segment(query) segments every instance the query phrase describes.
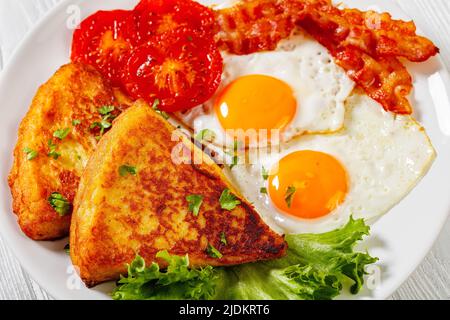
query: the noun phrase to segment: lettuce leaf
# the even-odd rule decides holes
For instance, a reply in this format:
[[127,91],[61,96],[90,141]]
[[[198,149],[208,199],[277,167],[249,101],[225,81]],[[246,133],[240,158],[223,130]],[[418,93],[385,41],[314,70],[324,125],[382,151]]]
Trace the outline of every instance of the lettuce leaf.
[[292,300],[296,299],[313,300],[324,300],[331,299],[339,295],[343,288],[345,283],[352,282],[350,292],[354,294],[358,293],[362,286],[365,266],[378,261],[367,253],[354,251],[354,247],[365,235],[369,235],[369,227],[365,225],[364,221],[351,218],[348,224],[342,228],[323,234],[309,234],[291,235],[285,236],[289,246],[287,255],[280,259],[225,268],[219,268],[189,269],[188,257],[181,257],[171,256],[165,251],[157,255],[167,261],[169,265],[166,271],[161,271],[155,262],[147,269],[142,258],[138,256],[128,269],[128,276],[121,278],[116,289],[113,294],[113,299],[216,299],[231,300],[235,299],[256,300]]
[[215,292],[215,288],[217,284],[217,273],[211,266],[201,269],[190,269],[188,256],[183,257],[170,255],[167,251],[163,251],[157,254],[157,258],[165,260],[168,264],[167,270],[161,271],[158,263],[153,263],[147,268],[144,259],[138,255],[128,267],[128,273],[127,277],[122,277],[118,282],[118,286],[112,294],[113,299],[118,300],[161,300],[165,299],[178,300],[200,300],[211,299]]
[[285,236],[289,246],[287,257],[276,260],[256,263],[233,267],[226,273],[233,273],[233,277],[228,276],[226,287],[217,289],[215,298],[226,299],[287,299],[324,300],[331,299],[339,295],[345,282],[352,281],[350,292],[356,295],[362,287],[365,266],[378,261],[367,253],[353,251],[354,247],[365,235],[369,235],[369,227],[365,225],[364,221],[351,218],[347,225],[342,228],[323,234],[309,234],[291,235]]

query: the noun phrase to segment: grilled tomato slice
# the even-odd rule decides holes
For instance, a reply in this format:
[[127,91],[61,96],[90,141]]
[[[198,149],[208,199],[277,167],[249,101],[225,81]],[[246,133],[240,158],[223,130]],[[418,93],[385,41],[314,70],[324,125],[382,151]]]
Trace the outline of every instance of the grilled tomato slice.
[[135,98],[142,98],[149,102],[159,99],[160,103],[159,108],[164,111],[171,112],[186,110],[205,102],[214,94],[220,84],[223,67],[223,62],[219,51],[212,38],[199,36],[190,29],[178,29],[178,31],[161,37],[157,37],[132,51],[127,67],[127,79],[124,85],[129,94]]
[[213,36],[215,23],[215,19],[213,11],[209,8],[191,0],[142,0],[134,9],[140,40],[145,42],[151,37],[161,35],[165,33],[171,32],[180,28],[189,28],[200,36]]
[[99,11],[84,20],[79,27],[74,33],[72,47],[72,53],[71,60],[77,62],[83,62],[94,66],[115,85],[120,85],[124,75],[123,72],[127,59],[128,55],[132,48],[138,44],[137,29],[132,11],[118,10],[112,11]]

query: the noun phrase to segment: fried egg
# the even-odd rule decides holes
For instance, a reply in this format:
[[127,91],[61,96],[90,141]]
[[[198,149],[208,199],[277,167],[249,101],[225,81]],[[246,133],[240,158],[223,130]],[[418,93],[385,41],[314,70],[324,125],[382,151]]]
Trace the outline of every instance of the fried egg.
[[271,132],[277,132],[277,141],[285,142],[305,133],[332,133],[342,128],[344,122],[345,110],[344,102],[354,88],[354,84],[340,67],[336,65],[327,50],[315,41],[302,33],[298,32],[280,43],[276,50],[245,55],[233,55],[223,53],[224,67],[221,85],[215,96],[204,104],[186,112],[176,114],[177,118],[197,134],[205,130],[213,131],[216,144],[229,147],[236,137],[228,132],[253,130],[257,132],[257,143],[263,139],[271,139]]
[[351,215],[355,218],[371,219],[384,214],[406,196],[409,192],[427,172],[435,157],[435,152],[424,129],[411,116],[401,116],[386,112],[375,102],[363,94],[355,93],[345,102],[347,111],[343,129],[337,133],[300,136],[274,150],[251,150],[246,153],[246,164],[237,165],[231,170],[225,169],[233,182],[242,193],[256,208],[269,225],[279,232],[286,233],[324,232],[333,230],[347,223]]

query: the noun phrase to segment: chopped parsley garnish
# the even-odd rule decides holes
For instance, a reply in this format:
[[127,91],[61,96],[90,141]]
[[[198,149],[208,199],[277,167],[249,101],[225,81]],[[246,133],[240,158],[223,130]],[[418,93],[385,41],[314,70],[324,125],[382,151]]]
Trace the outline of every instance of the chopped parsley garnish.
[[49,151],[48,156],[51,157],[56,160],[62,155],[56,151],[56,144],[54,144],[51,138],[48,142]]
[[230,170],[231,170],[238,164],[239,160],[238,152],[239,148],[240,145],[238,140],[234,140],[233,153],[232,162],[229,166]]
[[103,120],[100,122],[95,122],[89,127],[92,129],[96,128],[97,127],[101,129],[101,135],[103,135],[106,129],[107,129],[111,128],[112,124],[110,122]]
[[238,155],[234,155],[232,158],[232,162],[229,166],[230,170],[231,170],[238,164],[239,160],[239,159]]
[[213,258],[221,259],[223,256],[213,245],[209,244],[208,245],[207,250],[206,250],[208,255]]
[[203,196],[199,195],[190,195],[186,197],[186,199],[189,205],[189,211],[193,213],[194,216],[198,216],[201,205],[203,201]]
[[235,195],[232,194],[228,188],[222,192],[222,193],[219,200],[222,210],[223,209],[230,211],[234,209],[240,204],[241,204],[241,201],[237,199]]
[[70,128],[66,128],[64,129],[60,129],[55,131],[53,134],[54,137],[59,139],[62,140],[66,138],[70,132],[71,130]]
[[115,109],[115,107],[113,106],[104,106],[100,108],[99,107],[98,111],[101,115],[106,116],[110,116],[110,115]]
[[214,131],[209,129],[203,129],[196,135],[195,139],[201,142],[202,141],[211,142],[215,140],[216,139],[216,135]]
[[262,166],[262,176],[264,180],[267,180],[269,176],[269,172],[266,170],[264,166]]
[[268,192],[266,187],[261,187],[260,189],[260,193],[263,194],[267,194]]
[[64,251],[66,252],[66,254],[70,255],[70,244],[68,244],[64,247]]
[[53,208],[60,216],[64,216],[70,213],[71,208],[71,204],[64,196],[57,192],[53,192],[48,199],[48,201]]
[[112,124],[110,120],[113,120],[117,117],[112,114],[116,107],[112,106],[104,106],[100,108],[99,107],[98,111],[102,116],[102,120],[100,121],[94,122],[90,127],[91,130],[97,128],[101,129],[100,130],[100,135],[95,138],[98,140],[103,136],[106,131],[112,127]]
[[96,139],[100,139],[104,134],[107,129],[111,128],[112,124],[109,122],[105,120],[100,121],[102,122],[94,122],[90,127],[90,129],[99,128],[100,128],[100,135],[96,137],[98,138]]
[[27,160],[31,160],[35,159],[38,155],[38,152],[32,149],[28,148],[24,148],[23,151],[27,156]]
[[137,168],[133,166],[125,165],[123,165],[119,167],[119,174],[123,177],[124,177],[128,174],[133,175],[135,176],[137,173]]
[[293,186],[289,186],[287,189],[285,196],[285,201],[286,203],[289,208],[291,207],[293,197],[296,191],[296,188]]
[[227,245],[228,243],[227,241],[225,232],[221,232],[220,237],[220,241],[223,245]]
[[162,116],[165,120],[169,119],[170,117],[166,112],[162,111],[159,109],[160,101],[159,99],[155,99],[154,104],[153,102],[152,108],[155,112]]

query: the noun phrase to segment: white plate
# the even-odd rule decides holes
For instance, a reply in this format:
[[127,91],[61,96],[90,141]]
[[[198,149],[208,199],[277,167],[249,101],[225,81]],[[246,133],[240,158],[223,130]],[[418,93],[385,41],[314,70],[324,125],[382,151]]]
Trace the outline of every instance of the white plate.
[[[106,284],[90,290],[84,287],[74,273],[69,257],[62,251],[68,240],[53,242],[35,242],[27,238],[20,230],[11,209],[11,197],[7,182],[7,177],[12,161],[12,152],[17,136],[17,130],[19,123],[25,114],[39,85],[43,83],[62,65],[69,61],[69,56],[72,30],[67,27],[67,22],[72,22],[71,15],[76,8],[70,5],[78,5],[83,18],[100,9],[132,8],[138,0],[66,0],[57,6],[25,39],[1,75],[0,82],[0,109],[2,113],[0,120],[1,180],[0,201],[2,205],[0,209],[0,232],[22,265],[41,286],[57,299],[108,299],[113,284]],[[450,124],[449,77],[438,57],[419,65],[409,65],[415,79],[415,91],[412,98],[416,111],[416,116],[424,125],[438,153],[438,157],[431,170],[412,193],[397,206],[373,225],[370,239],[363,244],[369,248],[371,254],[380,258],[379,265],[381,280],[373,290],[365,289],[357,297],[344,294],[341,298],[378,299],[385,299],[393,293],[420,263],[432,246],[445,222],[450,209]],[[348,0],[343,2],[365,9],[381,9],[391,12],[395,17],[407,19],[401,10],[389,0]],[[214,1],[204,0],[210,3]]]

